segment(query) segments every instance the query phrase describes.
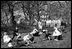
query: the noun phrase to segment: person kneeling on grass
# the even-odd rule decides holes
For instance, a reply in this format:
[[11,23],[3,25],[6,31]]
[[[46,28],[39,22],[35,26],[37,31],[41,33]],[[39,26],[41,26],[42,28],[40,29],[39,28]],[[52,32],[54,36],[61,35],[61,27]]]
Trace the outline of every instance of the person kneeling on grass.
[[23,37],[23,41],[27,43],[26,45],[29,45],[30,43],[34,43],[34,39],[33,35],[29,33],[28,35],[27,33],[27,35]]
[[[10,48],[12,48],[16,46],[17,45],[12,42],[15,42],[16,39],[16,43],[19,44],[17,43],[22,41],[21,38],[21,34],[20,33],[16,33],[17,36],[14,37],[14,39],[9,41],[8,46]],[[16,37],[17,38],[15,38],[15,37]]]
[[51,35],[53,34],[50,32],[47,31],[49,30],[43,30],[43,34],[44,32],[45,34],[44,38],[46,38],[42,40],[47,40],[45,39],[49,40],[52,40]]
[[62,39],[62,32],[58,31],[58,30],[55,26],[54,28],[55,30],[52,35],[54,38],[55,36],[54,40],[57,41]]

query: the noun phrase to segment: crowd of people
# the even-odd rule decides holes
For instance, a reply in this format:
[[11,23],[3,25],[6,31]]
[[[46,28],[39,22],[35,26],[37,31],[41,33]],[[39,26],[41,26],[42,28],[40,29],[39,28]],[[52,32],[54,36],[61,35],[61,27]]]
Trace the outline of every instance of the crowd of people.
[[42,40],[52,40],[56,41],[63,40],[62,35],[63,32],[62,32],[60,28],[62,24],[61,25],[62,21],[60,20],[47,20],[46,22],[46,26],[51,27],[55,30],[51,32],[46,28],[47,29],[43,29],[43,26],[41,21],[39,21],[37,22],[38,28],[38,30],[35,26],[33,29],[33,30],[26,35],[22,37],[22,34],[17,32],[18,30],[17,26],[16,28],[16,32],[13,33],[13,37],[11,39],[9,36],[7,33],[8,32],[4,32],[3,38],[3,42],[9,45],[7,46],[10,47],[14,47],[14,46],[12,43],[14,39],[14,37],[17,43],[15,46],[18,45],[19,45],[20,42],[24,42],[22,44],[24,43],[25,47],[26,46],[30,45],[30,43],[35,43],[34,38],[35,40],[34,36],[35,38],[35,35],[40,35],[45,34],[45,39]]

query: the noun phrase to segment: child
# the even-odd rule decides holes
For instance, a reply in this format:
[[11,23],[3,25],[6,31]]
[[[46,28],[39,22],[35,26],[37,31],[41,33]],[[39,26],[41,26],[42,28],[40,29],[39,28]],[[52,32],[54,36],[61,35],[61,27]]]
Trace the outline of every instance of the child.
[[52,35],[50,33],[49,34],[47,30],[43,30],[43,33],[45,33],[45,37],[43,38],[46,38],[42,40],[45,40],[47,39],[50,40],[50,37],[48,36]]
[[8,47],[12,47],[13,46],[12,43],[8,43]]
[[4,43],[8,43],[11,39],[7,34],[7,32],[4,32],[3,41]]
[[29,34],[23,37],[24,42],[28,43],[25,45],[28,45],[33,42],[34,42],[34,38],[32,34]]
[[57,41],[62,39],[62,33],[59,31],[58,30],[55,26],[54,28],[55,30],[52,35],[54,38],[55,36],[54,40]]

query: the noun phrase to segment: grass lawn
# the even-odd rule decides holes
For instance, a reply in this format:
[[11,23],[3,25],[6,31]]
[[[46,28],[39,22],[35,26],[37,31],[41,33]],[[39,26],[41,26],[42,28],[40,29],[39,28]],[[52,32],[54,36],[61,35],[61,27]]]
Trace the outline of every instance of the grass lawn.
[[[70,29],[72,28],[68,28],[66,29],[67,33],[63,33],[64,37],[63,35],[63,40],[57,41],[56,41],[50,40],[52,41],[47,40],[43,41],[42,38],[43,40],[43,35],[39,36],[40,37],[35,37],[36,44],[35,42],[35,44],[31,44],[31,46],[25,46],[27,47],[23,46],[19,47],[20,48],[71,48],[71,30]],[[4,44],[1,40],[1,48],[4,48],[2,47],[7,48],[7,44]],[[29,33],[23,33],[22,36],[26,35],[27,34]],[[21,32],[23,32],[23,30],[18,31]],[[68,30],[70,31],[67,31]]]

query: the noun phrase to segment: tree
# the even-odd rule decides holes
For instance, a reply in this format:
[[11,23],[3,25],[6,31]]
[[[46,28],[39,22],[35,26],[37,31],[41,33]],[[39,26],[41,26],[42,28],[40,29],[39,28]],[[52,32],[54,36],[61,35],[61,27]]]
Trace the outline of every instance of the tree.
[[16,25],[15,17],[13,12],[14,10],[13,11],[14,7],[14,4],[13,6],[11,2],[7,2],[7,3],[9,7],[9,11],[11,14],[11,20],[13,25]]
[[7,6],[6,2],[2,2],[5,4],[1,4],[1,22],[3,25],[4,23],[6,27],[8,24],[8,13],[9,15],[8,10],[8,4]]

